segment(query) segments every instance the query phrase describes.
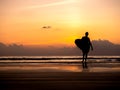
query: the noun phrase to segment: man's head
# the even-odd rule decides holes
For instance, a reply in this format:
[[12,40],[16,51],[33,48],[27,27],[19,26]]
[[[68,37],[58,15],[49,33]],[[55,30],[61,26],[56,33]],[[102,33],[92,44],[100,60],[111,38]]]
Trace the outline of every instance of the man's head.
[[90,34],[87,32],[86,31],[85,36],[88,36]]

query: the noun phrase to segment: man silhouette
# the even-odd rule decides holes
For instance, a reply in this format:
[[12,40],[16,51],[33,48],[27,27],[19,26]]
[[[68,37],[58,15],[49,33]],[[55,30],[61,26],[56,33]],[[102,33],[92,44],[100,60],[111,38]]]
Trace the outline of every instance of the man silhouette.
[[91,42],[88,36],[89,34],[90,33],[86,32],[84,37],[82,37],[81,41],[82,39],[82,50],[81,48],[83,55],[83,61],[81,62],[84,62],[85,61],[86,63],[87,57],[91,46],[91,50],[93,50],[93,47]]

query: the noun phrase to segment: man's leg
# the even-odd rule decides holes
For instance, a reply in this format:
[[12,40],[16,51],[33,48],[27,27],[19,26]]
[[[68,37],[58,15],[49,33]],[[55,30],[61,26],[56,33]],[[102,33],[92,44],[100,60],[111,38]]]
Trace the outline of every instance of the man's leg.
[[85,63],[87,60],[88,53],[85,53]]
[[85,53],[83,51],[83,61],[81,62],[84,62],[85,57]]

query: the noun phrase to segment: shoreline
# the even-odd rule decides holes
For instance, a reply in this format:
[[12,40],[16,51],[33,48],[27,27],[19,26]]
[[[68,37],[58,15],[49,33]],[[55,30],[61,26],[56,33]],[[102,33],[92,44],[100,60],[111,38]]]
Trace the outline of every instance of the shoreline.
[[[17,57],[19,58],[11,57],[0,57],[0,60],[78,60],[82,59],[82,57],[80,58],[61,58],[63,57],[58,58],[56,57],[54,58],[50,57],[52,58],[47,57],[45,58],[46,57],[42,58],[43,57],[39,58],[35,57],[37,58],[32,58],[28,57],[30,58],[26,57],[28,58],[24,57]],[[120,57],[88,57],[88,59],[113,59],[120,60]]]
[[[89,61],[85,63],[81,63],[80,60],[77,62],[72,63],[70,60],[70,62],[60,63],[59,62],[41,63],[37,61],[31,60],[30,64],[28,59],[28,62],[19,62],[22,60],[18,60],[18,62],[16,62],[17,60],[13,63],[14,60],[3,60],[3,62],[0,62],[0,89],[3,90],[107,90],[111,89],[115,90],[116,89],[120,89],[120,63],[116,61],[114,62],[110,61],[104,62],[91,62],[88,60]],[[68,60],[66,59],[65,59],[66,61]]]
[[102,63],[104,62],[100,63],[101,62],[96,63],[92,62],[94,63],[90,62],[82,63],[81,62],[77,63],[67,62],[69,63],[51,63],[53,62],[47,63],[27,63],[29,62],[25,63],[24,62],[20,63],[8,63],[4,62],[6,63],[0,63],[0,72],[17,71],[23,72],[26,71],[34,71],[39,73],[40,72],[120,72],[120,63],[118,62],[114,63],[116,62],[112,63],[110,62]]

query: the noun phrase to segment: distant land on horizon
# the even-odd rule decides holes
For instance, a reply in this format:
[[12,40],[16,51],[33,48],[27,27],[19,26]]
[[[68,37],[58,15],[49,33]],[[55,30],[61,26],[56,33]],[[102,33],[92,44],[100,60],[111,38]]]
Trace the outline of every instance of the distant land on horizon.
[[[32,47],[28,47],[23,45],[13,44],[7,45],[1,42],[0,43],[0,47],[1,53],[0,51],[0,56],[50,56],[48,55],[54,56],[65,55],[63,56],[76,55],[82,55],[81,50],[74,45],[72,46],[74,47],[70,46],[63,46],[59,47],[55,46],[48,46]],[[93,40],[92,42],[94,49],[93,51],[90,51],[89,55],[120,55],[120,44],[115,44],[107,40],[102,40],[98,39],[100,40]]]

